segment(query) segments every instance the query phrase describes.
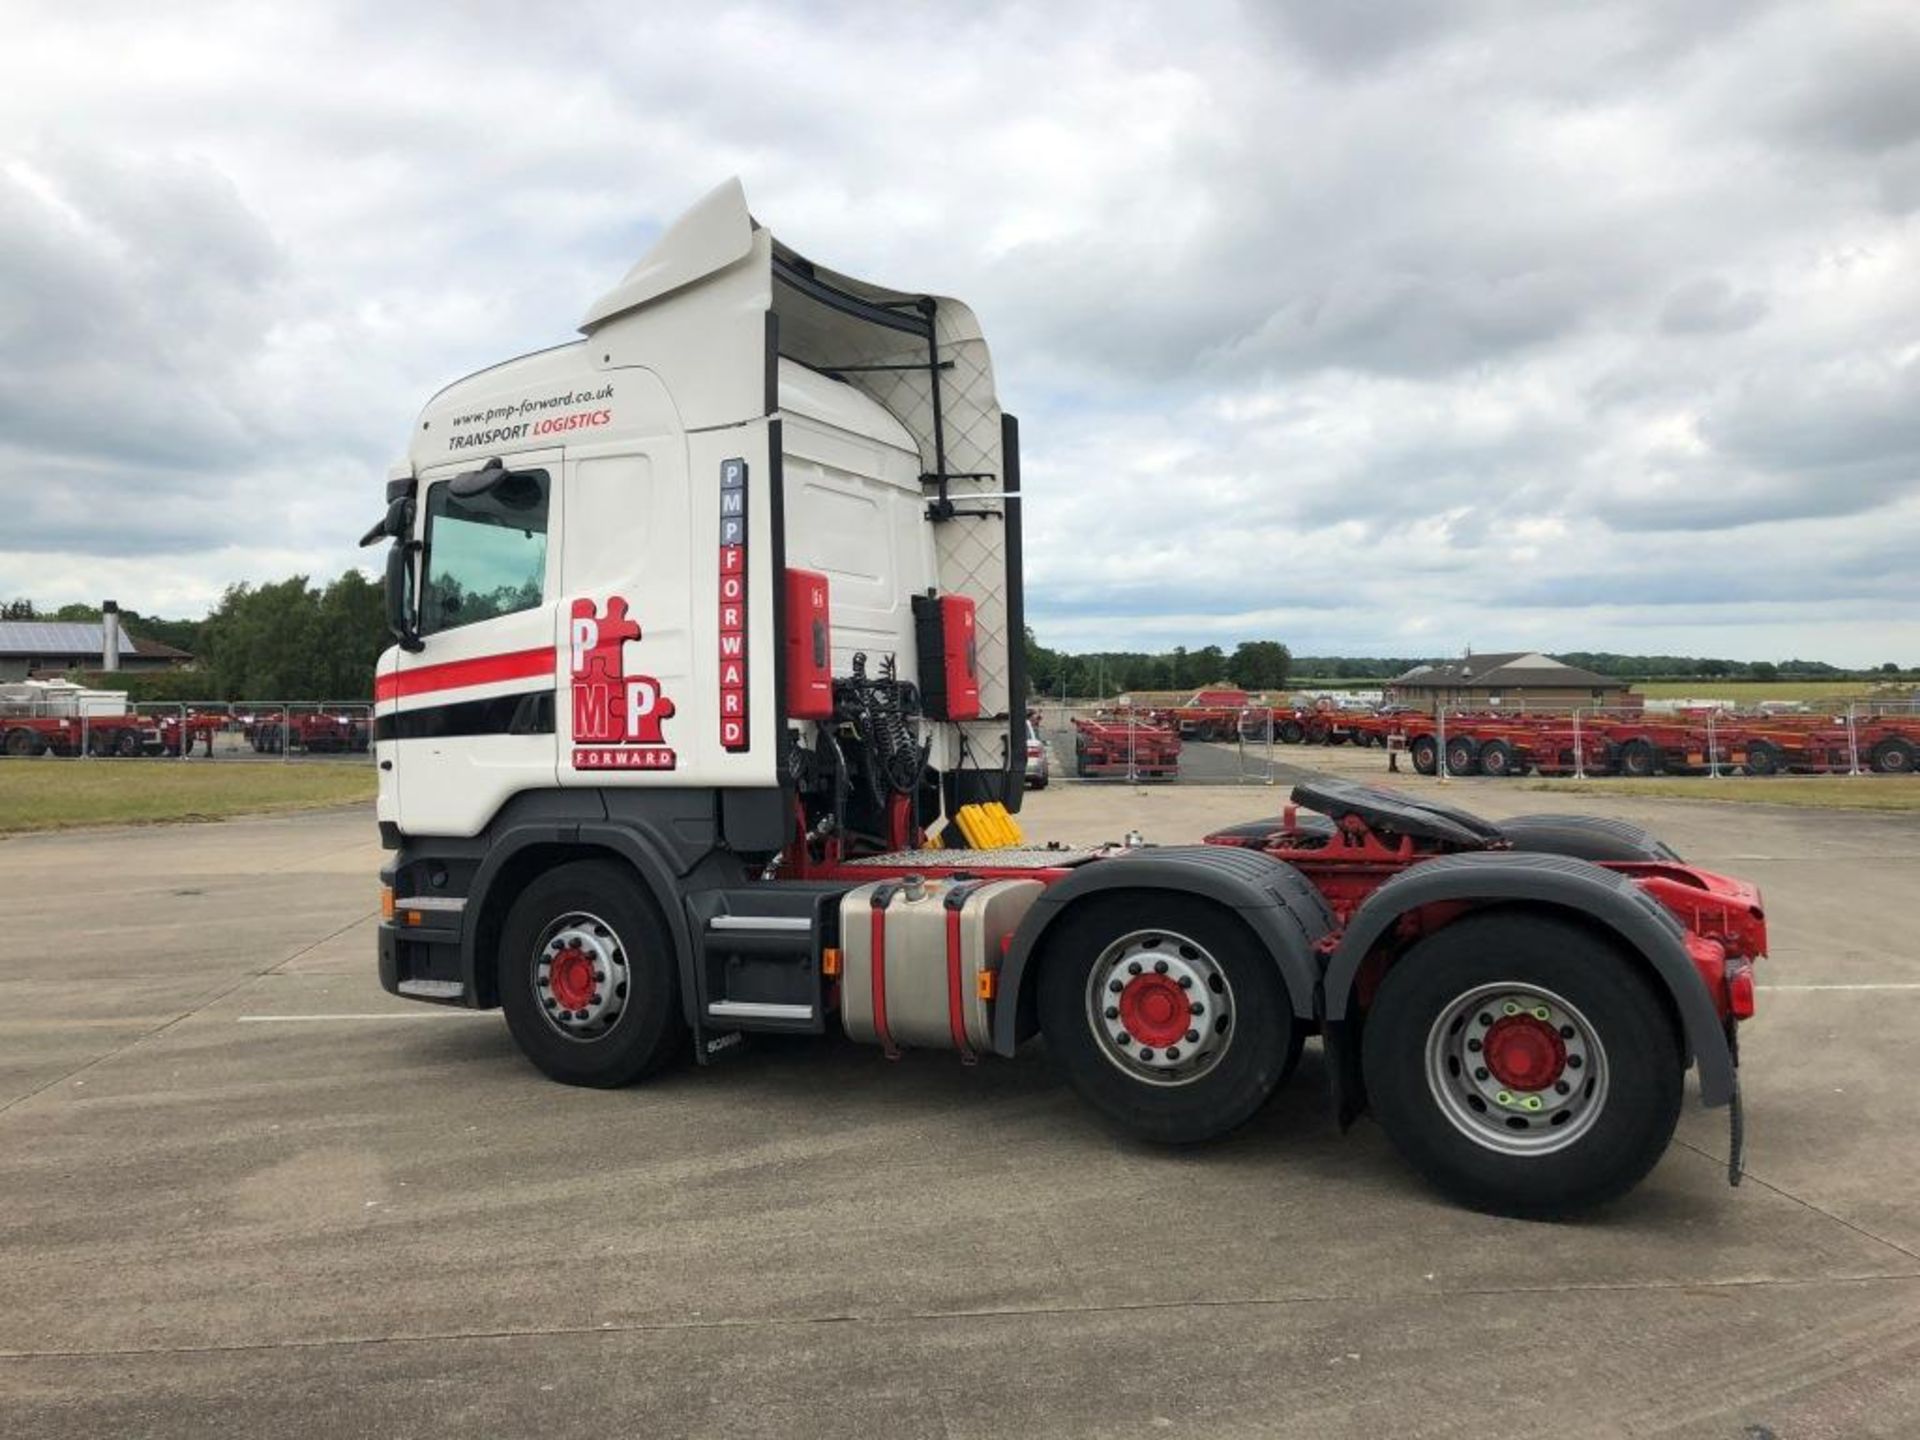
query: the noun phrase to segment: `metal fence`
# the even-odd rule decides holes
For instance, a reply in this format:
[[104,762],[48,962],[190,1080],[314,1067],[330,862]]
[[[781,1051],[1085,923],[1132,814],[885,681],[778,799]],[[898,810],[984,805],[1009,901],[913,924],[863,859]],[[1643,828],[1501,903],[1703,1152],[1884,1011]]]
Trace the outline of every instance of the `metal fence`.
[[1608,776],[1860,775],[1913,773],[1920,750],[1920,700],[1861,698],[1741,710],[1726,705],[1657,709],[1595,706],[1549,710],[1443,708],[1437,713],[1280,704],[1224,708],[1044,703],[1033,712],[1049,780],[1114,784],[1281,784],[1316,770],[1366,777],[1406,771],[1442,779],[1539,775],[1587,779]]
[[0,700],[0,759],[155,759],[220,763],[366,760],[372,754],[373,708],[368,702],[141,702],[123,710],[92,709],[68,696],[42,700]]

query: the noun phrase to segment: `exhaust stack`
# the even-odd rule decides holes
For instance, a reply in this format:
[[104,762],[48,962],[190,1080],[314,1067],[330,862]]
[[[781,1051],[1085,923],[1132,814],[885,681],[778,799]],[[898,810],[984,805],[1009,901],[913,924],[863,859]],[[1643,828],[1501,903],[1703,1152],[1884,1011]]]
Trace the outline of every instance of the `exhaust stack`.
[[102,607],[103,638],[102,670],[107,671],[117,671],[120,667],[120,636],[121,632],[118,605],[114,600],[105,600]]

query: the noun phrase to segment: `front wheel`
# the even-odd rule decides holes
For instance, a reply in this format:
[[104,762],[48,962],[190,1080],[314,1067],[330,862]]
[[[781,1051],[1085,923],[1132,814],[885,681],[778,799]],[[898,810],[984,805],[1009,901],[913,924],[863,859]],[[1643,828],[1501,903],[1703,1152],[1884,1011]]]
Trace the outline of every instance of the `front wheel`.
[[1371,1108],[1399,1152],[1436,1187],[1472,1208],[1533,1219],[1572,1215],[1626,1193],[1652,1169],[1672,1137],[1681,1104],[1684,1061],[1680,1037],[1661,997],[1620,949],[1576,925],[1527,914],[1492,914],[1460,920],[1418,944],[1389,971],[1364,1022],[1363,1061]]
[[1415,772],[1424,776],[1436,775],[1438,768],[1439,748],[1436,740],[1430,736],[1418,736],[1410,743],[1409,748]]
[[1050,1052],[1076,1092],[1117,1126],[1143,1139],[1170,1144],[1194,1143],[1222,1135],[1250,1119],[1297,1063],[1303,1038],[1273,961],[1251,932],[1229,913],[1207,903],[1163,891],[1089,900],[1061,919],[1047,938],[1038,987],[1038,1018]]
[[621,1087],[661,1067],[679,1047],[686,1031],[679,1004],[676,953],[665,925],[632,870],[611,861],[579,861],[557,867],[536,878],[516,900],[503,927],[498,954],[498,994],[510,1031],[523,1054],[551,1078],[568,1084],[600,1088]]

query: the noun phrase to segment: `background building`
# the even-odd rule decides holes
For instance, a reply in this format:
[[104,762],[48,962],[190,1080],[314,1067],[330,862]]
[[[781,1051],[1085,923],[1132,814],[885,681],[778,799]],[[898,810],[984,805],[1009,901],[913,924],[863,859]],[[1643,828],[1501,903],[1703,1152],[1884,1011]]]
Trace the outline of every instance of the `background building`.
[[1441,706],[1508,709],[1565,709],[1594,706],[1637,706],[1640,702],[1627,681],[1568,665],[1536,652],[1509,652],[1470,655],[1462,659],[1417,666],[1387,683],[1387,699],[1429,711]]
[[[0,621],[0,681],[19,681],[35,676],[54,676],[71,670],[144,672],[188,667],[193,663],[194,655],[166,644],[132,636],[116,624],[33,621]],[[109,660],[106,633],[112,628],[116,652]]]

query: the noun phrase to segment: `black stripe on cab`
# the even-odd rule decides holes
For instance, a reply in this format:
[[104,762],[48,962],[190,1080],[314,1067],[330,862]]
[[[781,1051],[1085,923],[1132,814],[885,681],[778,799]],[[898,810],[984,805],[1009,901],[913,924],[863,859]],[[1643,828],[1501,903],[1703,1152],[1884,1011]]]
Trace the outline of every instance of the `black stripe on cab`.
[[527,735],[553,734],[555,730],[554,691],[549,687],[538,690],[420,708],[377,716],[374,731],[376,741],[451,738],[498,734]]

